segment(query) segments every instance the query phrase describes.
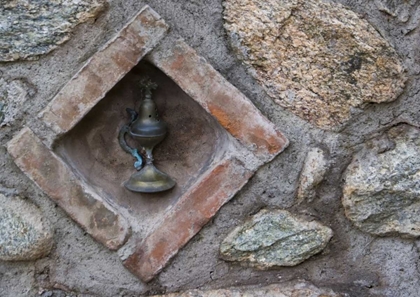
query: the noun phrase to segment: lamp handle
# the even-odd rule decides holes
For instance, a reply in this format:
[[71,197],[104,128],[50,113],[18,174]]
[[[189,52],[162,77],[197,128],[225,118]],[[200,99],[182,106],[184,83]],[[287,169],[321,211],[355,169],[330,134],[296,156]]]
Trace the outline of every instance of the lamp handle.
[[143,159],[140,155],[137,149],[130,147],[127,143],[125,139],[125,135],[129,132],[131,124],[134,122],[138,115],[134,110],[127,108],[127,111],[131,117],[131,122],[127,126],[127,124],[122,127],[119,132],[118,140],[120,145],[123,150],[130,154],[137,160],[134,164],[134,166],[136,170],[140,170],[142,167],[143,163]]

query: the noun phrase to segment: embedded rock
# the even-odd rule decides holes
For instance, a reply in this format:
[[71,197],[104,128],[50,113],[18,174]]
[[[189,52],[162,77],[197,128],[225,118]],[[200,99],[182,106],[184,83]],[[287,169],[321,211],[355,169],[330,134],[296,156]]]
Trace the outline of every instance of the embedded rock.
[[204,291],[200,290],[193,290],[185,292],[154,296],[155,297],[214,297],[218,296],[229,297],[265,297],[269,296],[284,297],[338,297],[341,296],[329,289],[320,289],[309,283],[305,282],[294,282],[292,283],[284,283],[272,285],[264,287],[253,288],[249,287],[213,290]]
[[49,223],[36,206],[20,198],[7,198],[0,194],[0,260],[7,261],[21,261],[36,260],[49,254],[53,244],[53,231]]
[[381,11],[393,17],[395,17],[401,22],[405,23],[410,19],[410,15],[415,9],[416,4],[418,4],[418,0],[374,0],[376,7]]
[[105,1],[101,0],[58,0],[54,1],[40,0],[36,1],[20,0],[13,0],[9,1],[2,1],[0,5],[0,14],[2,17],[0,20],[0,61],[13,61],[22,59],[33,60],[38,56],[49,52],[70,38],[70,34],[75,26],[88,20],[96,17],[101,10],[103,10]]
[[267,269],[272,267],[285,266],[294,266],[300,263],[323,250],[331,238],[333,234],[331,229],[315,221],[310,222],[299,219],[287,211],[283,210],[273,210],[275,211],[262,210],[242,225],[235,228],[223,241],[220,247],[221,256],[224,260],[231,261],[245,262],[251,266],[261,269]]
[[4,110],[3,112],[4,106],[4,102],[0,101],[0,127],[4,119]]
[[353,222],[355,226],[366,232],[376,235],[400,235],[404,237],[413,238],[420,236],[420,130],[411,126],[403,124],[392,128],[380,138],[371,141],[355,156],[345,172],[345,182],[342,201],[347,218]]
[[395,100],[402,91],[406,80],[400,60],[394,49],[379,34],[370,24],[339,3],[327,3],[320,0],[225,0],[224,5],[225,28],[229,33],[233,48],[248,67],[251,73],[260,83],[275,102],[302,118],[323,129],[336,130],[350,119],[352,113],[361,111],[367,103],[389,102]]
[[320,148],[314,148],[309,151],[305,160],[304,165],[300,177],[298,192],[297,197],[299,201],[304,201],[311,202],[315,198],[316,192],[316,188],[323,179],[328,169],[328,162],[326,158],[325,153]]
[[23,80],[19,79],[13,80],[8,82],[0,78],[0,126],[10,125],[18,116],[18,114],[23,114],[23,109],[27,108],[27,105],[25,108],[25,103],[28,99],[34,95],[36,91],[30,84]]

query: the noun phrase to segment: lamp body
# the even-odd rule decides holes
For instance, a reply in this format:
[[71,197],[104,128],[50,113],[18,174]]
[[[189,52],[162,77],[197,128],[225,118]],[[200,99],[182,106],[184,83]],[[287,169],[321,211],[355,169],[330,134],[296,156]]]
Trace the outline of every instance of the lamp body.
[[[134,192],[145,193],[153,193],[165,191],[174,187],[176,183],[171,177],[156,168],[153,163],[153,148],[165,138],[167,131],[167,127],[166,123],[160,120],[155,103],[151,98],[151,92],[148,92],[145,99],[143,100],[137,113],[132,110],[127,110],[132,116],[132,122],[121,129],[119,138],[122,148],[133,155],[138,160],[134,165],[139,171],[133,174],[124,184],[127,189]],[[144,152],[144,154],[141,158],[137,149],[130,148],[125,140],[126,133],[139,144]]]

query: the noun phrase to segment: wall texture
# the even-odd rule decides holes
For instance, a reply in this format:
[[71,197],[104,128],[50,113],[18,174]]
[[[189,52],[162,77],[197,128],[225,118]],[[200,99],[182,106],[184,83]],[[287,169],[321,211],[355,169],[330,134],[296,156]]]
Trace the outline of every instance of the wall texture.
[[[111,1],[100,1],[58,1],[66,4],[67,9],[58,15],[44,12],[58,7],[27,8],[25,0],[1,4],[0,69],[0,185],[1,203],[10,203],[13,207],[0,207],[0,296],[129,296],[165,294],[193,289],[208,290],[247,286],[259,287],[299,280],[313,283],[304,287],[316,294],[316,287],[345,296],[417,296],[420,289],[420,219],[420,145],[419,141],[420,113],[420,8],[418,1],[357,0],[317,1],[176,1]],[[41,135],[43,130],[36,116],[92,54],[113,37],[145,4],[149,5],[170,25],[168,40],[182,38],[230,82],[248,97],[289,139],[290,146],[271,162],[260,169],[242,190],[185,246],[156,278],[147,284],[140,281],[123,266],[117,255],[92,239],[19,170],[4,147],[23,126],[29,126]],[[315,56],[312,60],[321,72],[337,68],[339,83],[324,88],[328,82],[318,78],[322,76],[298,67],[290,70],[290,66],[305,64],[305,52],[298,52],[299,46],[311,46],[335,63],[329,64]],[[332,38],[321,45],[317,39],[321,34],[324,19],[325,24],[349,25],[342,35],[359,42],[349,44],[355,52],[348,56],[340,37],[333,43],[332,29],[322,38]],[[36,260],[12,261],[5,247],[21,246],[29,240],[41,249],[26,254],[49,255]],[[273,51],[268,51],[269,43],[255,50],[250,45],[263,42],[268,33],[258,23],[246,24],[246,6],[251,4],[261,23],[276,31]],[[28,33],[28,27],[40,29],[40,44],[24,38],[28,44],[14,43],[16,35]],[[250,235],[256,242],[244,252],[238,230]],[[276,254],[279,247],[309,246],[300,253]],[[311,18],[319,32],[308,34],[307,18]],[[260,39],[243,32],[241,21],[245,23]],[[52,18],[55,25],[49,27],[41,22]],[[30,231],[28,236],[18,236],[17,230]],[[368,40],[362,40],[364,30],[369,30]],[[381,88],[368,84],[376,79]],[[36,210],[27,212],[29,202]],[[380,66],[377,57],[385,57]],[[293,98],[302,98],[298,106]],[[341,100],[339,106],[334,106],[334,100]],[[262,253],[264,261],[255,261]],[[267,243],[266,238],[273,238],[273,243]],[[30,26],[23,23],[30,18]],[[292,96],[292,91],[303,96]],[[332,51],[339,46],[341,51]]]

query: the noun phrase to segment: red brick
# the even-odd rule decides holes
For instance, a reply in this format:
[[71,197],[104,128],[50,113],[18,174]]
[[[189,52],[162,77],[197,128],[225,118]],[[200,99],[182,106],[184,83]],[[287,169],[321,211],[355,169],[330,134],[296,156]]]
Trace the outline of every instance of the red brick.
[[24,128],[21,132],[12,139],[8,144],[8,150],[14,159],[18,167],[32,180],[53,200],[63,209],[94,238],[109,248],[114,250],[119,248],[126,240],[130,233],[130,229],[126,220],[119,215],[108,205],[101,200],[87,185],[83,185],[79,178],[72,172],[70,168],[61,161],[55,154],[50,151],[30,129]]
[[132,255],[125,260],[124,264],[127,268],[144,281],[150,281],[183,246],[216,214],[223,204],[230,200],[239,189],[243,187],[252,175],[252,173],[244,168],[242,164],[235,160],[224,160],[208,171],[197,184],[196,184],[184,195],[180,199],[174,207],[166,217],[162,224],[155,229],[139,246]]
[[69,81],[40,115],[44,122],[52,128],[58,135],[68,131],[73,127],[104,97],[106,93],[138,63],[166,34],[168,27],[158,14],[153,11],[150,7],[146,6],[107,44],[90,58],[79,72]]
[[157,49],[150,53],[148,59],[175,81],[185,92],[200,104],[205,109],[214,116],[223,127],[256,155],[265,161],[271,159],[283,150],[288,145],[288,141],[284,135],[269,121],[260,112],[240,91],[228,82],[208,63],[201,57],[190,47],[182,41],[178,41],[176,45],[173,46],[173,50],[164,49]]
[[[192,99],[196,101],[219,122],[222,127],[237,139],[239,143],[231,137],[226,137],[224,147],[225,159],[213,165],[183,194],[172,208],[166,213],[162,223],[149,233],[148,237],[138,241],[133,254],[124,260],[124,265],[140,278],[146,281],[151,280],[186,243],[216,214],[220,207],[235,195],[262,164],[272,159],[287,146],[288,140],[261,113],[242,93],[229,83],[188,45],[181,41],[174,44],[166,40],[166,46],[154,50],[150,55],[150,61],[158,67],[176,82]],[[55,137],[71,130],[105,95],[126,74],[164,37],[168,28],[164,21],[147,6],[112,40],[87,61],[83,67],[63,88],[41,114],[42,120],[54,130]],[[93,237],[111,249],[115,249],[121,246],[129,235],[128,224],[122,216],[115,211],[56,155],[45,146],[27,127],[9,143],[9,151],[15,159],[16,164]],[[245,167],[238,159],[249,161]],[[244,145],[248,150],[242,149]]]

